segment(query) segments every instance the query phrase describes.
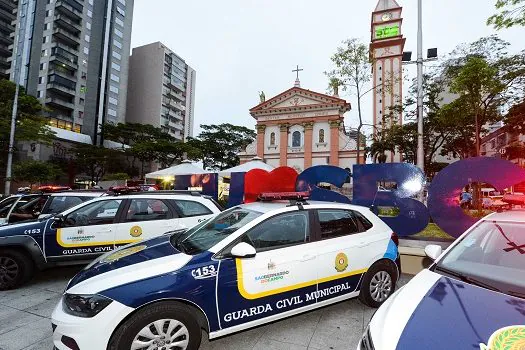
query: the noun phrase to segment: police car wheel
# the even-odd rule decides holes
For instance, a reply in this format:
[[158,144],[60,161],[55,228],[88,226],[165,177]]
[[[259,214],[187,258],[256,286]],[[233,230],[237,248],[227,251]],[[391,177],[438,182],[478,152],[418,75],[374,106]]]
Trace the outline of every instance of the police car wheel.
[[397,273],[392,264],[385,261],[380,261],[372,266],[365,275],[362,283],[359,298],[365,304],[371,307],[377,308],[391,296],[395,290],[395,286]]
[[164,302],[145,307],[136,313],[119,327],[111,339],[108,350],[146,349],[151,350],[197,350],[201,342],[201,330],[196,318],[192,309],[183,304],[172,302]]
[[32,260],[24,253],[14,250],[0,250],[0,290],[5,290],[14,289],[26,282],[32,277],[34,270],[34,265]]

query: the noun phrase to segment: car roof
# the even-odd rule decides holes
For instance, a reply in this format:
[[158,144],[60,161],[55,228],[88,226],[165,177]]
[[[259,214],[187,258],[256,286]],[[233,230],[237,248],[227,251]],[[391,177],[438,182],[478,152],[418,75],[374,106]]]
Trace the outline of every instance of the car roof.
[[[281,200],[277,201],[266,201],[249,203],[245,204],[241,204],[240,207],[263,213],[267,213],[271,211],[276,210],[282,209],[291,206],[291,202],[287,200]],[[305,209],[309,209],[309,206],[313,206],[313,208],[324,207],[330,207],[336,209],[347,209],[362,210],[367,208],[365,207],[352,205],[350,204],[334,202],[316,201],[307,201],[303,204]]]
[[499,213],[494,213],[487,216],[482,220],[486,221],[505,221],[520,222],[525,223],[525,210],[510,210],[512,211],[507,211]]
[[208,196],[195,195],[187,194],[177,194],[173,193],[167,194],[165,193],[161,195],[155,193],[158,191],[152,191],[150,192],[139,193],[120,195],[113,195],[102,197],[100,199],[125,199],[148,198],[158,199],[169,198],[175,198],[180,199],[197,201],[204,200],[209,200]]
[[92,196],[96,197],[97,196],[101,196],[106,193],[106,191],[100,190],[80,190],[82,191],[77,191],[59,192],[51,194],[52,197],[63,196],[84,196],[89,197],[87,196]]

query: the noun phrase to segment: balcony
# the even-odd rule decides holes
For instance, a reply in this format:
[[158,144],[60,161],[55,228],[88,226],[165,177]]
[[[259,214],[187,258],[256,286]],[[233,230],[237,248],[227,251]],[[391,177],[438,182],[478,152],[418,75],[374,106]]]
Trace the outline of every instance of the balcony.
[[74,7],[64,0],[60,0],[56,2],[56,4],[55,9],[61,13],[73,19],[77,20],[81,20],[82,18],[82,10],[79,9]]
[[80,42],[80,38],[76,35],[74,35],[67,31],[61,28],[57,28],[55,25],[55,28],[53,32],[53,36],[57,39],[62,41],[73,46],[78,47],[78,46]]
[[12,10],[10,11],[4,9],[0,7],[0,19],[3,19],[5,22],[10,23],[16,19],[16,17],[12,12]]
[[183,95],[179,93],[177,93],[174,91],[170,89],[169,91],[168,89],[168,96],[169,96],[173,98],[179,99],[180,101],[184,101],[185,99]]
[[75,106],[73,103],[63,99],[56,97],[48,97],[50,98],[46,98],[45,102],[47,105],[61,109],[72,110],[74,110]]
[[71,88],[55,82],[53,82],[47,84],[47,89],[56,93],[63,95],[67,97],[73,97],[77,94],[76,93],[75,89]]
[[58,67],[50,69],[48,72],[49,75],[56,75],[70,80],[74,82],[77,82],[78,80],[76,76],[68,71],[68,70],[61,68],[63,67],[58,66]]
[[60,48],[54,48],[51,53],[50,62],[52,62],[56,65],[60,66],[64,68],[68,68],[71,70],[78,70],[78,60],[77,56],[71,54],[64,50]]
[[14,42],[13,37],[12,39],[9,35],[3,34],[5,33],[0,32],[0,43],[6,45],[12,45]]
[[54,48],[59,48],[64,51],[71,55],[76,56],[75,58],[78,58],[79,52],[76,48],[76,46],[74,47],[65,45],[61,43],[54,41],[56,42],[53,42],[51,47]]
[[73,20],[66,16],[60,14],[54,16],[54,20],[57,25],[64,29],[69,31],[75,35],[76,36],[78,36],[82,29],[81,24]]
[[10,35],[14,34],[15,28],[13,25],[5,23],[0,21],[0,32],[2,32],[6,34],[12,36]]
[[6,46],[0,45],[0,55],[4,56],[5,57],[11,57],[12,55],[12,51],[7,48]]
[[10,62],[4,57],[0,57],[0,68],[2,68],[9,69],[11,66],[11,62]]
[[178,130],[183,131],[184,129],[184,125],[182,123],[178,122],[173,122],[170,120],[169,126],[172,128],[174,128]]

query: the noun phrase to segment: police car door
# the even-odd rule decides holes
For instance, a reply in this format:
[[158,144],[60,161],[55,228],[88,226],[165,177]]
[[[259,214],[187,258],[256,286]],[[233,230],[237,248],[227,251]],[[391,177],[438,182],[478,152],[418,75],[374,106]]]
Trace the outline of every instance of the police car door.
[[237,259],[227,258],[220,261],[217,286],[218,308],[221,329],[223,329],[253,321],[313,304],[316,299],[311,297],[317,287],[316,263],[316,253],[312,248],[310,241],[311,213],[305,210],[296,211],[279,214],[261,223],[247,232],[236,243],[245,242],[256,248],[257,253],[254,258]]
[[366,228],[361,221],[361,215],[351,210],[333,209],[317,209],[317,216],[318,240],[316,244],[319,253],[316,267],[319,275],[318,296],[319,302],[346,295],[357,290],[361,278],[368,268],[369,262],[382,252],[373,245],[374,237],[373,232],[364,232]]
[[213,215],[212,210],[203,204],[196,201],[176,199],[171,201],[178,209],[180,216],[179,225],[180,223],[181,228],[191,228],[196,225]]
[[133,197],[129,199],[122,216],[121,222],[117,224],[115,229],[116,235],[115,241],[116,245],[122,245],[139,241],[159,236],[169,231],[175,230],[179,228],[179,220],[176,212],[174,208],[170,208],[166,200],[151,197],[145,198],[135,198]]
[[48,225],[45,230],[45,253],[47,257],[81,256],[97,255],[107,251],[114,249],[114,225],[117,215],[121,211],[123,200],[117,199],[106,199],[89,203],[64,215],[61,221],[54,222]]

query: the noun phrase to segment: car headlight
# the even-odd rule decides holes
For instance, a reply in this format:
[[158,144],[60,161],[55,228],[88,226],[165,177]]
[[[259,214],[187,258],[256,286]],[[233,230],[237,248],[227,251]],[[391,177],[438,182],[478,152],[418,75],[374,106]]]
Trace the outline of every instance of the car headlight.
[[102,296],[96,295],[83,295],[65,294],[63,298],[63,311],[68,314],[79,317],[88,318],[94,317],[108,306],[113,300]]
[[375,348],[372,339],[370,329],[368,326],[365,332],[361,341],[361,349],[359,350],[375,350]]

